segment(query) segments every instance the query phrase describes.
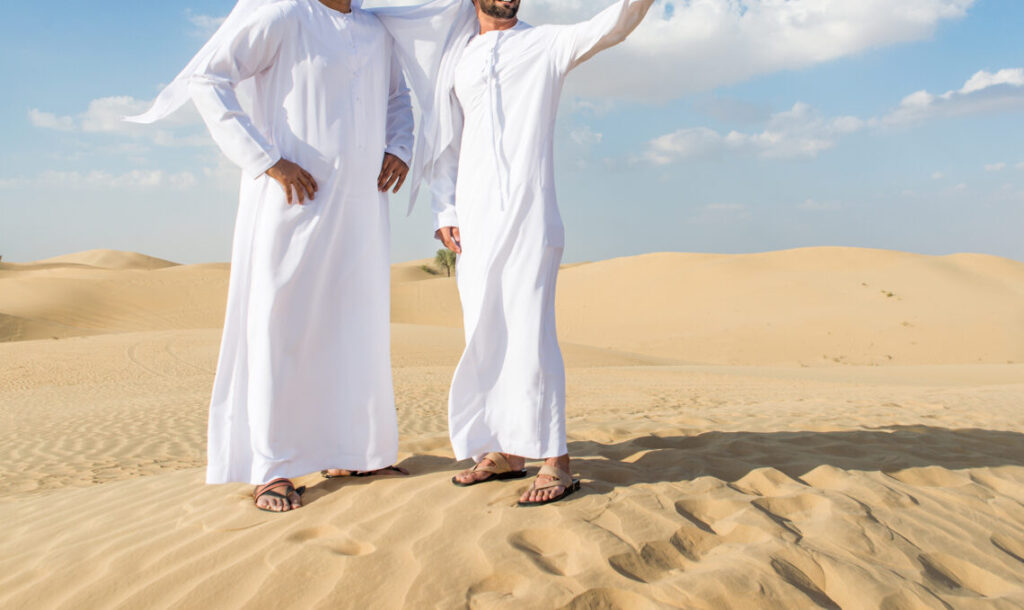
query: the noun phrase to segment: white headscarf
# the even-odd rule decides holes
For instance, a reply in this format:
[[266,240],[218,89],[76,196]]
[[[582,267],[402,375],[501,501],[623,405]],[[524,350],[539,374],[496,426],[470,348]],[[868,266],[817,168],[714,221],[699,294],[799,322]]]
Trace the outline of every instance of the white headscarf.
[[[265,7],[285,0],[239,0],[224,22],[173,81],[162,90],[148,111],[140,115],[124,118],[129,122],[147,124],[156,122],[169,116],[190,100],[188,89],[189,80],[211,57],[215,51],[236,37],[248,19],[256,12]],[[243,89],[251,87],[251,82],[247,81],[241,84],[243,91],[239,97],[249,97]],[[352,0],[352,8],[359,8],[363,0]]]

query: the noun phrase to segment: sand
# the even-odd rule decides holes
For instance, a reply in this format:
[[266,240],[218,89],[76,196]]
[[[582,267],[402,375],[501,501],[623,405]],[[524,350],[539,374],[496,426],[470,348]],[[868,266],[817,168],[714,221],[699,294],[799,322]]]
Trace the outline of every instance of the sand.
[[976,254],[940,257],[847,248],[818,248],[748,255],[656,254],[570,266],[560,276],[558,309],[568,377],[570,447],[585,488],[569,502],[532,510],[513,506],[528,480],[456,489],[447,481],[456,470],[446,436],[446,392],[463,343],[454,280],[422,269],[427,260],[393,266],[393,352],[404,465],[414,476],[324,481],[316,473],[299,480],[310,487],[303,510],[279,516],[255,511],[246,485],[203,486],[206,410],[216,359],[228,272],[227,265],[180,265],[131,253],[96,251],[24,264],[0,263],[0,608],[814,608],[1024,608],[1024,264]]

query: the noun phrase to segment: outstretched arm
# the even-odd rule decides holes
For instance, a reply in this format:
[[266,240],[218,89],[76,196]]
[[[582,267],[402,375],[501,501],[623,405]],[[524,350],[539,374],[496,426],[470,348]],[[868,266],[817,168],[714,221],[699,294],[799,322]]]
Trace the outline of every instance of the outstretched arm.
[[615,4],[606,9],[588,21],[559,28],[554,47],[557,54],[558,63],[564,72],[569,71],[601,51],[621,43],[642,21],[655,0],[617,0]]

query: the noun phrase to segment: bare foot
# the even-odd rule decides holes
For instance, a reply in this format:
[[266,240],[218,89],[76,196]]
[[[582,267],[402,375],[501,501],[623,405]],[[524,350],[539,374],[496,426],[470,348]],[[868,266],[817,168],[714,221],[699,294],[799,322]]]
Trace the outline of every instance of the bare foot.
[[[464,485],[471,484],[483,481],[492,477],[494,473],[482,470],[470,468],[454,476],[455,481]],[[508,462],[510,469],[514,471],[523,469],[525,465],[525,458],[508,454],[502,454]],[[497,465],[492,460],[485,458],[476,465],[484,468]]]
[[[557,478],[546,475],[538,475],[535,480],[534,484],[522,495],[519,501],[522,503],[538,503],[552,500],[564,494],[566,490],[566,487],[559,485],[544,489],[539,490],[534,488],[552,482],[557,481]],[[571,472],[570,467],[570,459],[568,455],[564,455],[557,458],[549,458],[545,460],[545,464],[555,467],[567,472]]]
[[285,512],[300,508],[302,504],[300,495],[288,479],[277,479],[266,484],[256,487],[254,494],[256,506],[263,510],[273,512]]

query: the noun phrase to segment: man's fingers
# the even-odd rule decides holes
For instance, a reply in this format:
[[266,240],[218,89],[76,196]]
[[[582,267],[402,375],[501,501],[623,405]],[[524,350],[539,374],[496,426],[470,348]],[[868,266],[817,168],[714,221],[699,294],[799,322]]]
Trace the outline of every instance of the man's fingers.
[[394,183],[399,177],[397,172],[391,171],[385,183],[381,188],[381,192],[386,192]]
[[302,173],[304,174],[300,174],[300,181],[301,185],[305,190],[308,196],[309,200],[314,200],[315,198],[316,189],[312,179],[308,174]]
[[287,182],[281,182],[282,186],[285,191],[286,195],[286,200],[289,206],[292,204],[292,193],[291,184]]
[[394,193],[398,193],[403,184],[408,174],[408,170],[398,172],[399,177],[396,183],[392,192]]
[[298,205],[303,205],[305,201],[305,190],[303,186],[300,182],[297,181],[293,183],[298,201]]
[[458,254],[462,254],[461,245],[461,239],[460,232],[458,227],[451,228],[452,240],[455,246],[452,250]]
[[318,184],[311,174],[303,170],[303,174],[307,179],[312,186],[314,192],[318,192]]

